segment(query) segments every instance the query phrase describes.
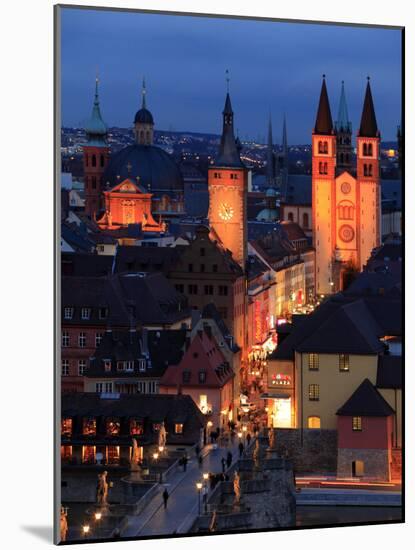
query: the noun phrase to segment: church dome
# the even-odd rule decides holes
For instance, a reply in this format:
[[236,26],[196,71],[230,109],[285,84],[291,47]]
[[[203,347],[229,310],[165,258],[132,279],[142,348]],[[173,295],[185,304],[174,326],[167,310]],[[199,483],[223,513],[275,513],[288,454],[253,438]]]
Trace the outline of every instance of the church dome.
[[[135,181],[138,175],[140,185],[152,192],[159,191],[183,191],[184,186],[182,176],[178,167],[172,157],[158,146],[148,145],[133,144],[122,149],[111,157],[103,177],[104,186],[108,181],[112,186],[125,179],[129,178]],[[117,176],[121,176],[119,180]]]
[[150,124],[154,126],[154,122],[153,117],[151,113],[148,109],[144,108],[141,108],[136,114],[134,119],[134,123]]
[[257,221],[272,222],[276,221],[278,218],[278,211],[275,209],[265,208],[259,212],[256,218]]
[[276,189],[271,187],[266,190],[266,197],[277,197],[278,193]]

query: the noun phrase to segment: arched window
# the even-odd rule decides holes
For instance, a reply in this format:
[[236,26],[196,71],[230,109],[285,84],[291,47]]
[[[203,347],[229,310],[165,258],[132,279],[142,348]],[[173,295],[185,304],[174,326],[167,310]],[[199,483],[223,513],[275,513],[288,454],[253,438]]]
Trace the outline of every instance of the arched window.
[[354,218],[354,206],[352,202],[348,201],[341,201],[338,205],[338,215],[340,220],[353,220]]
[[96,156],[94,153],[92,156],[92,166],[95,167],[96,167]]
[[327,175],[328,173],[328,164],[326,163],[324,163],[324,174]]
[[323,174],[323,163],[321,162],[319,162],[319,174]]
[[288,221],[294,222],[292,221],[294,221],[294,217],[292,212],[289,212],[288,215]]
[[373,175],[372,170],[372,164],[369,164],[368,167],[368,176],[372,176]]
[[303,228],[307,229],[309,226],[309,218],[308,213],[303,213]]
[[308,428],[311,429],[320,429],[321,427],[321,420],[319,416],[309,416],[308,419]]
[[324,142],[320,141],[318,143],[318,152],[319,154],[324,153],[323,143]]
[[87,154],[85,156],[85,164],[88,168],[89,162],[89,158]]
[[372,156],[373,154],[373,147],[372,143],[369,143],[367,148],[368,152],[367,151],[368,156]]
[[103,167],[104,167],[104,161],[105,163],[104,155],[101,154],[100,157],[100,166]]
[[323,152],[326,154],[328,154],[328,143],[326,142],[324,142],[323,147],[324,145],[323,149]]
[[367,143],[364,143],[363,146],[363,156],[367,156],[368,154],[368,150]]
[[368,165],[366,164],[364,164],[363,168],[364,176],[368,176]]

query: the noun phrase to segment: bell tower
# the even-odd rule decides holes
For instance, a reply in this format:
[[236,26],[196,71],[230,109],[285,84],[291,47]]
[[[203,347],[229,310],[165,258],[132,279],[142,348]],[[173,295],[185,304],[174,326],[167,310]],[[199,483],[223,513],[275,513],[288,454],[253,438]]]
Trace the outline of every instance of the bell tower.
[[223,128],[219,152],[215,162],[208,170],[209,209],[208,215],[210,226],[225,248],[231,251],[233,258],[245,269],[247,254],[247,170],[240,158],[239,148],[235,140],[233,122],[234,117],[229,92],[229,78],[228,87],[223,113]]
[[143,78],[142,89],[142,104],[141,109],[138,110],[135,116],[134,123],[134,135],[136,143],[140,145],[153,145],[154,137],[154,120],[151,112],[147,109],[146,102],[146,86],[145,81]]
[[352,126],[349,119],[344,85],[344,81],[342,81],[340,100],[339,105],[338,118],[336,121],[337,156],[337,172],[338,174],[344,171],[351,172],[352,150]]
[[313,244],[316,250],[316,293],[321,295],[333,292],[333,270],[336,241],[335,179],[336,163],[336,136],[332,119],[326,84],[325,75],[323,75],[323,79],[315,125],[312,134],[312,206],[313,228]]
[[359,199],[358,220],[359,257],[358,258],[359,268],[362,269],[370,256],[372,249],[381,244],[381,201],[380,178],[380,133],[378,129],[371,90],[370,81],[368,77],[362,114],[360,126],[357,138],[357,175]]
[[103,182],[102,179],[104,172],[109,160],[109,147],[107,143],[107,127],[101,116],[99,100],[98,85],[98,78],[96,78],[95,96],[93,108],[91,116],[85,128],[87,140],[83,147],[83,162],[84,180],[85,202],[85,213],[93,219],[98,213],[101,207]]

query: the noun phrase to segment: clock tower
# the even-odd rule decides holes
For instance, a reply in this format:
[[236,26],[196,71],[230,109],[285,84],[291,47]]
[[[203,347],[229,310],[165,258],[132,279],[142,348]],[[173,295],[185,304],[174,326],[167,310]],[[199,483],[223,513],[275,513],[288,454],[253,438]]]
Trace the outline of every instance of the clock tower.
[[223,128],[219,152],[215,162],[208,170],[209,210],[208,216],[211,230],[227,250],[231,252],[234,259],[245,269],[247,254],[247,170],[240,158],[239,149],[234,136],[233,120],[234,116],[228,91],[223,112]]

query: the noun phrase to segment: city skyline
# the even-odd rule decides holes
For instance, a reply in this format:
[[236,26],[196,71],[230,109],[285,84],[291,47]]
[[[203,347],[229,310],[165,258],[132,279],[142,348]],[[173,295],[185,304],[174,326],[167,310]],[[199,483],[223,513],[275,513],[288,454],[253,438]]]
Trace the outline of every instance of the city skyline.
[[[230,70],[230,90],[235,116],[235,126],[241,139],[264,138],[270,111],[272,116],[275,143],[280,143],[283,115],[287,116],[288,136],[290,143],[309,143],[314,122],[322,74],[326,74],[333,119],[337,118],[341,81],[345,81],[347,101],[354,136],[359,125],[367,74],[371,76],[372,88],[379,126],[383,141],[394,140],[401,115],[401,30],[315,24],[165,15],[63,8],[62,16],[62,125],[67,126],[82,126],[90,114],[96,74],[99,73],[101,106],[104,119],[109,126],[131,127],[134,114],[141,104],[141,80],[145,75],[147,87],[147,104],[155,119],[155,129],[198,132],[219,134],[221,130],[221,114],[226,89],[225,70]],[[203,69],[194,77],[201,65]]]

